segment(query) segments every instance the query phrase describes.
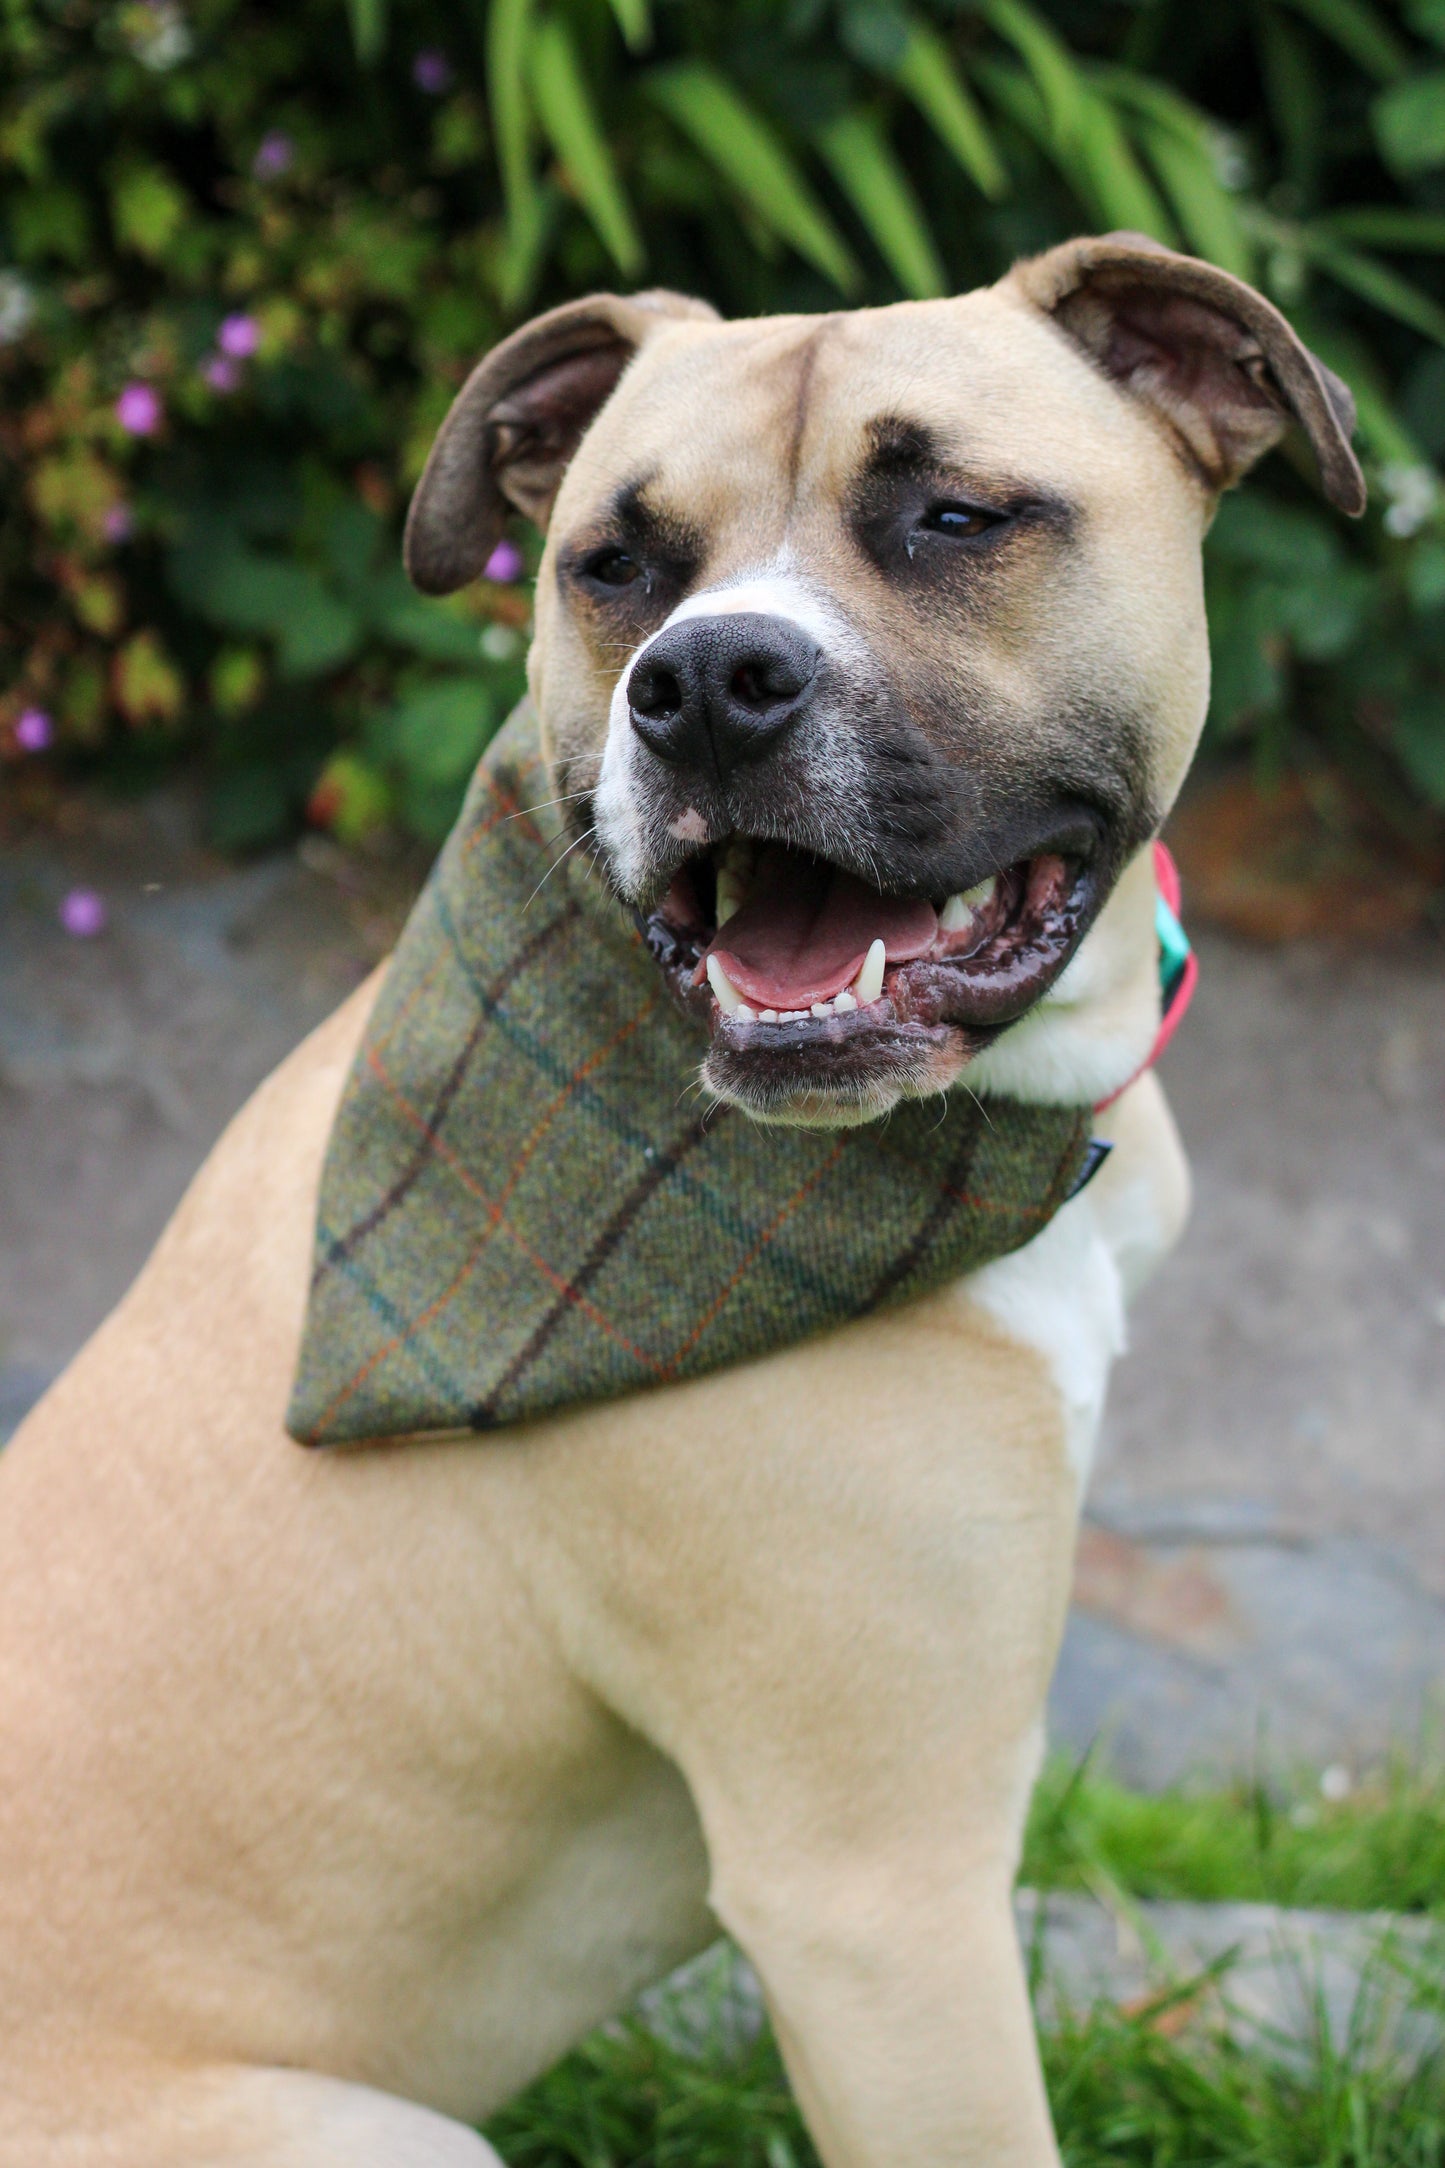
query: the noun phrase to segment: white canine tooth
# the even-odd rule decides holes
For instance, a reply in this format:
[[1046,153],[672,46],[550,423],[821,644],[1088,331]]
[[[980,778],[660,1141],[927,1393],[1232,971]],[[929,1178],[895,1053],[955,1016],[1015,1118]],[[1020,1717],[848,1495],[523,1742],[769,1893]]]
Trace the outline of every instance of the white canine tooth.
[[819,1018],[830,1016],[834,1013],[832,1001],[816,1001],[810,1005],[812,1017]]
[[858,1003],[854,994],[846,989],[836,996],[833,1005],[836,1013],[846,1013],[856,1010]]
[[716,894],[716,921],[719,928],[738,911],[743,900],[742,886],[736,874],[725,866],[717,875]]
[[750,1021],[757,1020],[757,1012],[745,1002],[740,1002],[735,1013],[741,1018]]
[[707,978],[714,994],[724,1012],[728,1014],[736,1014],[742,1005],[742,998],[728,979],[723,968],[715,955],[707,957]]
[[886,960],[885,943],[880,937],[872,942],[852,989],[860,1006],[868,1005],[879,998],[882,992]]
[[775,1023],[779,1021],[779,1014],[774,1008],[768,1008],[759,1012],[758,1020],[765,1023]]

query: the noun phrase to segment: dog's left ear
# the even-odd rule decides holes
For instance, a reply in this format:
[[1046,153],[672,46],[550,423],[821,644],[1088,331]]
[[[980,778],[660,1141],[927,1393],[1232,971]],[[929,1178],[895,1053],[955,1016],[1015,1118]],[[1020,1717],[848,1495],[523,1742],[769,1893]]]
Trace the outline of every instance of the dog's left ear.
[[1366,508],[1365,482],[1350,443],[1356,412],[1348,387],[1305,347],[1282,314],[1246,283],[1201,260],[1177,253],[1143,235],[1123,232],[1069,242],[1014,267],[1004,281],[1041,309],[1125,391],[1151,407],[1173,431],[1211,492],[1229,487],[1281,436],[1293,416],[1312,443],[1326,497],[1341,510],[1356,517]]
[[415,585],[428,594],[448,594],[480,575],[513,507],[544,528],[563,474],[578,444],[636,352],[652,334],[678,318],[716,319],[710,304],[660,289],[625,297],[603,293],[557,307],[516,331],[480,361],[453,403],[432,449],[410,506],[403,547],[405,567]]

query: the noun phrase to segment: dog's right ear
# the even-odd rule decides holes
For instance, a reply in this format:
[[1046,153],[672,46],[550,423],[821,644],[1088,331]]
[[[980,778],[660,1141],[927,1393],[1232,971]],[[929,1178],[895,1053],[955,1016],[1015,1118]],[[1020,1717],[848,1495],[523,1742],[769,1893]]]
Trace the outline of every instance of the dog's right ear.
[[600,294],[557,307],[514,332],[478,364],[453,403],[432,448],[409,510],[403,548],[405,567],[414,585],[427,594],[448,594],[480,575],[514,507],[544,529],[563,474],[583,435],[639,348],[670,319],[716,319],[709,304],[660,289],[627,297]]

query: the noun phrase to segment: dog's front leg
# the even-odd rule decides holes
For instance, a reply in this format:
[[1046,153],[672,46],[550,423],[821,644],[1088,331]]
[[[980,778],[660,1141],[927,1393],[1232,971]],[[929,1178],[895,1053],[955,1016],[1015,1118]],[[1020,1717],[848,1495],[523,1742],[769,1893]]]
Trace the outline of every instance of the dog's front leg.
[[707,1839],[713,1908],[759,1968],[803,2104],[829,2168],[1039,2168],[1055,2159],[1008,1900],[1069,1584],[1077,1502],[1058,1397],[1044,1363],[953,1292],[716,1379],[597,1412],[584,1438],[531,1436],[514,1449],[519,1505],[528,1527],[529,1581],[553,1616],[573,1667],[683,1769]]

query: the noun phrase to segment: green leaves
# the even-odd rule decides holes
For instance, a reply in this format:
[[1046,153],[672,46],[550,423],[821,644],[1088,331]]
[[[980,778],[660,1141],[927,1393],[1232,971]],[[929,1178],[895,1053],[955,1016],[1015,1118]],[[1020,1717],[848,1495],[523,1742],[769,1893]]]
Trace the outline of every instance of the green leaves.
[[645,80],[648,94],[740,196],[770,232],[790,245],[845,294],[854,291],[860,281],[856,261],[779,139],[717,70],[699,61],[656,71]]
[[979,108],[955,68],[945,43],[933,30],[915,19],[909,22],[906,44],[892,68],[893,77],[922,113],[984,196],[996,200],[1008,192],[1008,174]]
[[559,19],[549,18],[537,25],[532,36],[530,80],[540,120],[587,213],[620,270],[631,279],[643,267],[644,251],[633,215],[617,175],[608,144],[584,84],[572,39]]
[[1382,156],[1397,174],[1407,177],[1445,165],[1445,70],[1437,70],[1403,79],[1375,100],[1371,119]]
[[841,115],[819,132],[818,145],[842,193],[849,199],[905,293],[917,299],[938,296],[946,291],[945,274],[919,202],[877,119],[859,110]]
[[347,0],[355,49],[359,61],[365,66],[370,66],[379,58],[386,42],[387,20],[387,0]]

